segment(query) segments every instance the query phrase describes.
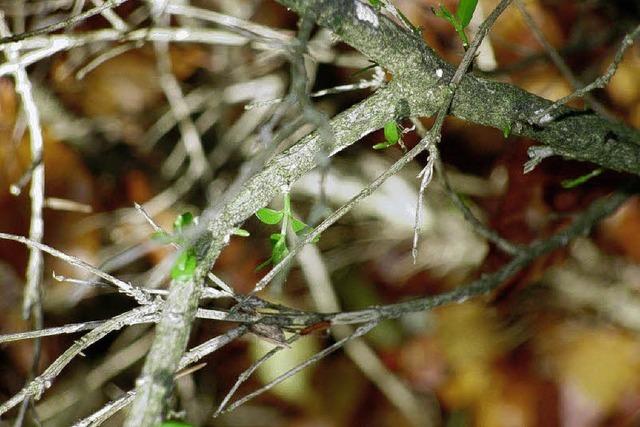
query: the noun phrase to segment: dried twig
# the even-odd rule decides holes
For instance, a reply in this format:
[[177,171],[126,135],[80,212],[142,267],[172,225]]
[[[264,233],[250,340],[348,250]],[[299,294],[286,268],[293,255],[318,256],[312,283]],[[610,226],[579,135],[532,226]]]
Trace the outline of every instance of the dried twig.
[[[200,345],[189,350],[181,359],[177,369],[182,369],[193,363],[214,352],[246,333],[247,329],[246,325],[241,325],[223,334],[211,339]],[[131,390],[118,399],[110,402],[93,414],[74,424],[73,427],[81,427],[96,426],[100,424],[117,412],[131,403],[135,398],[137,391]]]
[[129,311],[114,317],[88,333],[78,340],[71,346],[39,375],[19,392],[5,402],[0,405],[0,416],[21,402],[25,399],[31,398],[38,400],[46,389],[50,388],[54,380],[63,369],[78,355],[84,350],[110,333],[118,330],[156,311],[159,307],[155,304],[149,304]]
[[359,327],[350,335],[340,340],[319,352],[307,360],[279,376],[259,389],[247,395],[231,404],[224,410],[220,413],[230,412],[231,411],[257,396],[264,393],[283,381],[291,377],[302,370],[342,347],[349,341],[364,335],[376,326],[378,322],[376,321],[372,321]]

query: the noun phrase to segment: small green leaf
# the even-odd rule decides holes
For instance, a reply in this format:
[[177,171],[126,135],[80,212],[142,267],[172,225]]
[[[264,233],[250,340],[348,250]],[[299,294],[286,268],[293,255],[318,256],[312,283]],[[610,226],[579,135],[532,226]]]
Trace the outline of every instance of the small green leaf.
[[391,146],[392,145],[387,142],[383,142],[383,143],[374,144],[373,149],[378,150],[385,149]]
[[386,141],[391,145],[397,143],[400,138],[400,133],[397,125],[395,121],[390,121],[385,124],[384,129],[384,133]]
[[278,241],[283,240],[284,237],[283,234],[279,233],[274,233],[270,235],[270,240],[272,247],[273,247]]
[[197,258],[194,250],[192,248],[182,251],[175,261],[171,271],[171,279],[178,281],[186,281],[190,279],[193,275],[197,266]]
[[248,232],[247,230],[240,228],[235,228],[232,233],[234,235],[242,237],[246,237],[250,236],[249,230]]
[[458,21],[463,29],[467,27],[471,20],[477,5],[478,0],[460,0],[458,7],[456,11],[456,16]]
[[503,131],[503,135],[505,139],[509,137],[511,133],[512,128],[512,124],[510,123],[505,124],[502,129]]
[[256,215],[260,221],[266,224],[273,225],[278,224],[283,218],[284,214],[282,211],[278,211],[268,208],[260,208],[256,213]]
[[165,421],[159,426],[162,427],[194,427],[190,424],[177,421]]
[[152,234],[151,238],[156,241],[158,241],[162,243],[170,243],[172,240],[172,236],[169,234],[163,231],[157,231]]
[[433,12],[436,16],[446,20],[449,22],[456,28],[460,27],[459,22],[458,22],[456,17],[450,12],[448,10],[445,6],[441,5],[440,5],[439,9],[433,8],[432,9]]
[[381,0],[369,0],[369,3],[374,7],[378,8],[380,7],[382,3]]
[[278,241],[274,246],[272,250],[272,256],[271,258],[274,265],[282,261],[289,253],[288,247],[284,238]]
[[191,225],[194,221],[194,218],[192,212],[185,212],[177,217],[174,222],[173,226],[174,228],[174,232],[178,233],[182,233],[184,229]]
[[602,168],[598,168],[589,173],[574,179],[568,180],[563,180],[561,183],[562,187],[567,189],[574,188],[601,174],[604,170]]
[[272,262],[272,258],[270,258],[268,259],[257,266],[255,270],[256,272],[261,270],[265,268],[271,264]]
[[308,228],[310,228],[308,225],[301,221],[293,217],[291,217],[292,223],[291,223],[293,231],[297,234]]

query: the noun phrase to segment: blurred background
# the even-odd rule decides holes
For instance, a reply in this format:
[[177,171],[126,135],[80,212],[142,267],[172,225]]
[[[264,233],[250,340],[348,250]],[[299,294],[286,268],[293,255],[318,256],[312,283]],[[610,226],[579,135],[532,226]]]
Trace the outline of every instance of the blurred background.
[[[339,351],[232,412],[212,418],[215,409],[241,373],[274,345],[249,334],[202,360],[207,365],[177,380],[173,402],[176,417],[197,426],[488,426],[640,426],[640,199],[634,197],[588,236],[580,237],[563,249],[540,258],[490,296],[384,322],[346,351]],[[201,12],[191,16],[178,7],[170,16],[170,27],[218,31],[219,43],[170,42],[164,70],[151,42],[89,42],[50,55],[28,67],[44,129],[46,181],[45,242],[135,284],[164,289],[174,250],[151,240],[153,230],[131,206],[139,202],[168,231],[177,215],[190,210],[196,215],[219,199],[247,160],[258,150],[262,131],[290,87],[290,65],[283,51],[210,20]],[[434,182],[426,192],[418,259],[414,265],[411,250],[419,171],[427,158],[421,156],[330,229],[287,275],[260,294],[263,298],[300,309],[319,311],[350,310],[444,292],[499,268],[509,259],[474,232],[451,202],[440,182]],[[550,157],[525,176],[523,168],[531,141],[449,117],[440,147],[452,185],[481,220],[510,241],[525,244],[557,231],[591,203],[629,178],[608,171],[572,189],[561,184],[592,171],[594,166]],[[153,337],[152,325],[140,325],[103,339],[70,364],[43,396],[27,416],[24,425],[67,426],[133,387]],[[635,1],[527,1],[526,7],[549,44],[556,48],[580,82],[590,82],[607,69],[623,35],[640,22],[640,4]],[[572,92],[572,85],[554,65],[517,8],[512,6],[499,18],[477,58],[473,71],[555,101]],[[28,236],[30,204],[27,190],[17,197],[8,192],[31,165],[25,117],[10,76],[0,77],[0,231]],[[87,273],[47,256],[42,292],[45,327],[108,318],[133,307],[131,300],[105,287],[54,280],[52,273],[73,279],[93,279]],[[404,154],[400,146],[377,152],[371,147],[385,138],[379,130],[332,158],[325,180],[326,207],[337,209]],[[322,28],[313,29],[305,61],[312,92],[374,79],[368,60]],[[255,268],[270,257],[269,236],[274,229],[253,218],[243,224],[250,237],[233,237],[214,267],[214,273],[239,292],[249,292],[266,271]],[[271,26],[284,41],[296,36],[297,16],[272,0],[194,0],[168,3],[214,11],[259,25],[257,35]],[[33,329],[20,315],[28,251],[19,244],[0,241],[0,334]],[[629,48],[609,86],[592,94],[611,116],[640,128],[640,48]],[[450,63],[458,64],[464,52],[453,28],[430,11],[441,3],[428,0],[398,0],[393,3],[414,25],[422,28],[425,42]],[[0,9],[15,32],[60,21],[83,9],[83,1],[61,0],[18,1],[0,0]],[[336,341],[322,329],[309,334],[256,371],[237,393],[239,398]],[[32,366],[33,341],[0,344],[0,402],[21,390]],[[70,37],[120,25],[131,30],[152,26],[144,2],[130,0],[107,15],[95,16],[57,34]],[[321,175],[314,170],[292,187],[292,206],[298,217],[313,222]],[[179,143],[184,131],[172,112],[170,88],[177,89],[202,145],[202,156],[195,158]],[[372,94],[368,88],[314,97],[315,107],[330,117]],[[41,371],[63,352],[79,334],[42,338]],[[201,319],[194,324],[190,348],[234,326]],[[470,34],[498,2],[481,0],[470,28]],[[314,128],[303,123],[285,143],[291,145]],[[409,149],[420,139],[413,131],[402,137]],[[290,108],[279,125],[294,121],[298,112]],[[104,425],[121,425],[124,416],[120,412]],[[228,308],[231,301],[206,302],[205,306]],[[457,1],[442,1],[452,11]]]

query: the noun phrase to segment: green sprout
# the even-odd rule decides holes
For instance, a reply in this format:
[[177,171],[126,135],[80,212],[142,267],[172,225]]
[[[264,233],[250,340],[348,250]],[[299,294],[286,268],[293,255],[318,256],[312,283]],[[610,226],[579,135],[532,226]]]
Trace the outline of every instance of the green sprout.
[[502,129],[504,138],[506,139],[510,136],[512,129],[512,124],[510,123],[508,123],[504,125]]
[[232,234],[240,237],[246,237],[250,236],[249,230],[248,232],[247,230],[240,228],[234,228],[232,232]]
[[188,281],[193,275],[197,266],[197,257],[194,248],[189,248],[182,251],[175,261],[171,270],[171,279],[178,281]]
[[462,42],[465,51],[468,49],[469,45],[468,39],[464,30],[469,25],[478,2],[478,0],[460,0],[455,14],[452,14],[445,6],[440,5],[439,9],[432,8],[433,13],[437,16],[448,21],[454,28]]
[[[176,247],[184,247],[176,259],[172,267],[170,275],[173,280],[180,281],[188,281],[193,275],[197,266],[197,256],[195,250],[191,247],[187,247],[187,242],[182,236],[185,231],[197,223],[197,218],[190,212],[186,212],[177,216],[173,224],[173,233],[168,233],[161,230],[153,233],[152,238],[165,244],[172,244]],[[241,228],[234,228],[231,233],[237,236],[246,237],[250,235],[248,231]]]
[[182,233],[185,229],[189,227],[195,223],[195,218],[191,212],[186,212],[177,216],[173,223],[174,233]]
[[563,188],[568,189],[574,188],[580,185],[601,174],[604,170],[601,168],[597,168],[589,173],[574,179],[562,180],[561,184]]
[[[276,225],[281,223],[281,229],[280,233],[275,233],[270,235],[271,253],[271,257],[257,267],[257,271],[271,264],[275,265],[282,261],[289,253],[286,241],[286,235],[289,224],[296,235],[300,235],[302,233],[312,231],[311,227],[293,216],[289,193],[284,195],[284,205],[282,210],[276,210],[269,208],[261,208],[255,214],[258,219],[265,224],[270,225]],[[312,241],[317,242],[318,238]]]
[[384,131],[385,141],[374,145],[373,149],[379,150],[381,149],[385,149],[397,143],[400,139],[401,132],[398,126],[394,120],[387,122],[384,126]]
[[178,421],[166,421],[159,425],[161,426],[158,427],[193,427],[193,425],[186,423]]

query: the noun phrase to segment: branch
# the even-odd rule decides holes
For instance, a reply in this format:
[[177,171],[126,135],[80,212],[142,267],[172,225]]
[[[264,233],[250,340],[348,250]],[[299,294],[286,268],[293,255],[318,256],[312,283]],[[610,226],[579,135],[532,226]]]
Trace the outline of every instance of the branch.
[[[221,348],[227,344],[243,335],[248,329],[246,325],[241,325],[223,334],[209,340],[195,347],[187,352],[180,361],[177,369],[182,369]],[[90,416],[74,424],[73,427],[81,427],[96,426],[100,424],[117,412],[131,403],[136,396],[136,389],[126,393],[119,398],[109,403]]]
[[[280,192],[287,189],[296,180],[314,167],[317,156],[327,144],[315,133],[305,138],[298,144],[272,160],[261,171],[246,182],[232,200],[222,207],[217,215],[207,224],[206,218],[212,218],[212,213],[206,213],[201,216],[208,230],[195,244],[199,255],[198,266],[192,278],[187,281],[173,281],[157,330],[156,338],[138,382],[138,394],[126,425],[135,427],[159,424],[164,403],[172,384],[172,377],[188,340],[191,323],[195,316],[198,301],[204,279],[216,260],[236,224],[251,216],[256,210],[266,205]],[[328,148],[332,155],[374,130],[381,128],[389,119],[403,115],[403,105],[395,95],[395,85],[391,85],[334,118],[330,123],[335,137]]]
[[339,349],[348,342],[365,334],[375,327],[378,323],[378,321],[371,321],[359,327],[351,334],[341,339],[330,346],[324,349],[302,363],[284,373],[262,387],[249,394],[230,405],[220,413],[225,413],[231,411],[257,396],[267,391],[280,383],[293,376],[297,373],[335,351]]
[[324,320],[329,320],[333,323],[361,323],[379,319],[396,318],[409,313],[428,310],[450,303],[461,302],[473,297],[486,294],[494,290],[505,281],[512,277],[538,257],[551,252],[566,245],[573,238],[587,234],[593,226],[606,217],[614,212],[632,195],[626,191],[621,191],[595,202],[569,226],[546,240],[538,241],[526,247],[506,265],[496,272],[482,277],[468,285],[457,288],[447,293],[379,307],[374,307],[363,310],[328,315]]
[[586,97],[592,90],[604,88],[609,82],[615,73],[627,49],[634,43],[634,39],[640,35],[640,24],[634,30],[625,36],[616,53],[612,62],[608,67],[604,74],[599,77],[591,83],[579,89],[542,110],[538,111],[532,118],[532,121],[540,125],[544,125],[548,122],[555,119],[558,115],[557,110],[562,106],[576,98],[581,97]]
[[[640,132],[631,128],[608,120],[594,113],[559,107],[556,120],[543,127],[536,126],[529,123],[531,117],[553,104],[548,101],[509,84],[497,82],[466,74],[457,90],[449,113],[465,120],[499,129],[510,127],[515,134],[531,138],[553,148],[554,152],[567,158],[591,162],[610,169],[640,175]],[[431,116],[447,94],[446,84],[454,73],[453,67],[442,60],[416,35],[401,28],[366,4],[358,1],[310,0],[278,0],[284,5],[302,15],[315,11],[319,24],[333,31],[344,41],[392,73],[400,89],[399,94],[411,108],[409,116]]]
[[39,242],[33,241],[25,237],[0,232],[0,239],[16,241],[25,245],[31,248],[35,248],[41,251],[45,252],[66,262],[71,265],[78,267],[95,275],[113,284],[118,290],[124,294],[133,297],[139,304],[149,304],[151,301],[144,291],[101,270],[92,266],[76,257],[64,253]]
[[0,405],[0,415],[2,415],[25,399],[31,398],[38,400],[46,389],[50,388],[53,381],[63,369],[77,356],[84,350],[110,333],[120,329],[139,318],[144,317],[156,311],[158,307],[154,304],[148,304],[114,317],[95,329],[85,335],[78,340],[61,355],[43,372],[19,392],[8,400]]
[[12,42],[16,42],[36,36],[50,33],[59,30],[71,27],[77,23],[108,10],[116,7],[126,2],[128,0],[109,0],[101,5],[74,16],[68,18],[59,22],[31,31],[10,36],[0,38],[0,46]]
[[[559,53],[546,38],[542,30],[533,17],[528,11],[525,4],[522,0],[516,0],[516,5],[524,19],[527,25],[531,30],[534,36],[565,79],[569,82],[575,91],[583,85],[575,75]],[[602,116],[609,117],[604,106],[603,106],[591,96],[585,93],[585,99],[591,107]],[[543,113],[541,117],[545,115]]]

